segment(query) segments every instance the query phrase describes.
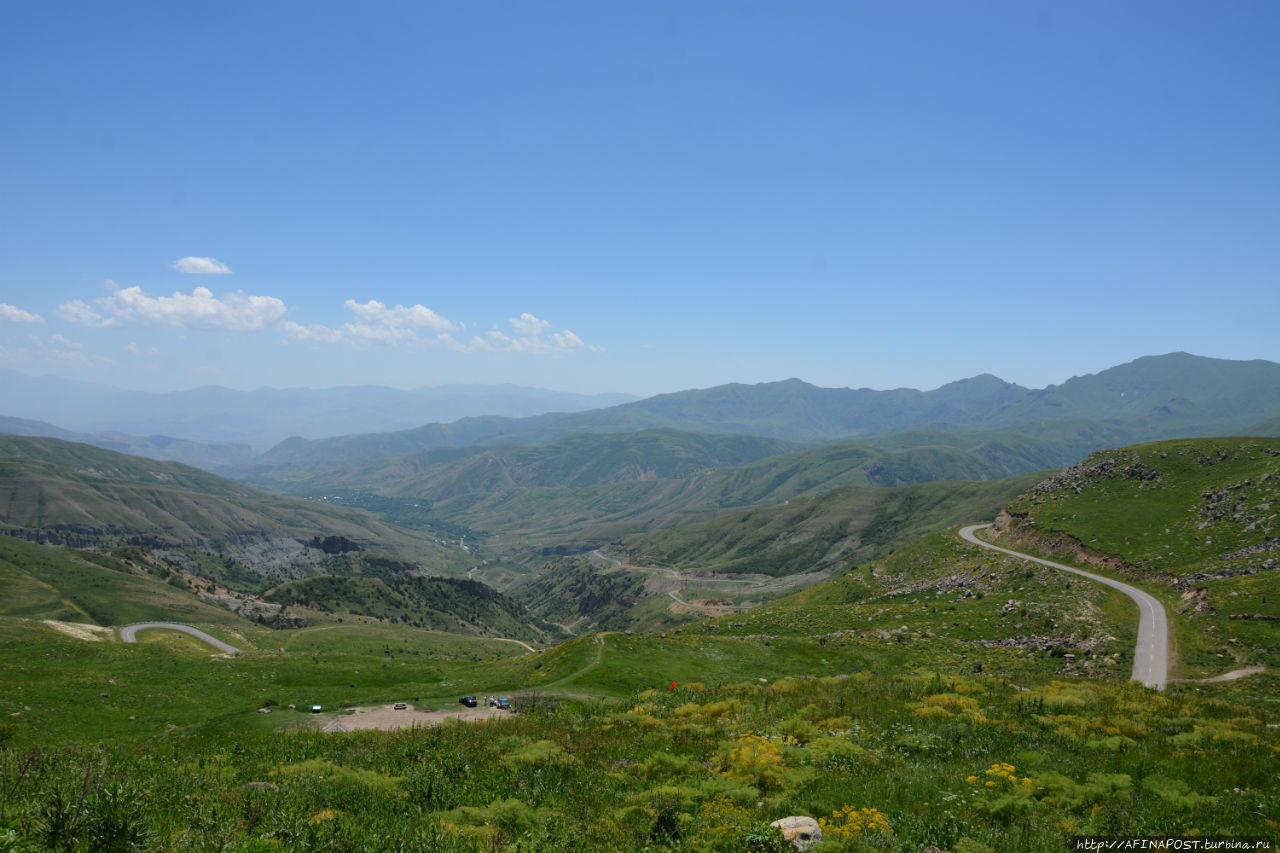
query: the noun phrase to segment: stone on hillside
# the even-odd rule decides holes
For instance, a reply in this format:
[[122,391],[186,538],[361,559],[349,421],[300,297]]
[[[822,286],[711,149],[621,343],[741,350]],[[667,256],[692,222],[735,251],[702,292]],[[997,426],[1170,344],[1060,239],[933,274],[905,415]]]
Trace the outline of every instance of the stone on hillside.
[[803,816],[791,816],[771,822],[771,826],[779,828],[783,835],[784,839],[791,843],[797,850],[805,851],[819,843],[822,839],[822,831],[817,821],[811,817]]

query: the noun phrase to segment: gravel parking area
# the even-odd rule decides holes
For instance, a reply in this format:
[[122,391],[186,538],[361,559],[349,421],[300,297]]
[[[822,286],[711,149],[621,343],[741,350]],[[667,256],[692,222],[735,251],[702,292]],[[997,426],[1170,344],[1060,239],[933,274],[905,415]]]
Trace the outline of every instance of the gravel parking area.
[[[510,716],[512,712],[487,707],[469,708],[460,706],[456,709],[428,710],[418,710],[411,704],[402,710],[395,710],[394,705],[375,706],[355,708],[353,714],[324,715],[325,723],[338,722],[343,730],[351,731],[372,729],[391,730],[416,726],[436,726],[448,719],[468,721],[489,719]],[[325,730],[333,730],[338,727],[326,725]]]

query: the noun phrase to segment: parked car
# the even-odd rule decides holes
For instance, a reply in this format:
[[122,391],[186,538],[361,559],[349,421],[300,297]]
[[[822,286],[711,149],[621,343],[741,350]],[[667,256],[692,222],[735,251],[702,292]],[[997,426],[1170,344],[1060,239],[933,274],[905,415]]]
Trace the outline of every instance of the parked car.
[[407,708],[407,704],[403,702],[399,702],[394,704],[394,710],[404,710]]
[[477,707],[478,703],[476,696],[464,696],[458,701],[466,707]]
[[501,710],[511,710],[511,705],[509,699],[506,697],[497,697],[492,700],[491,706]]

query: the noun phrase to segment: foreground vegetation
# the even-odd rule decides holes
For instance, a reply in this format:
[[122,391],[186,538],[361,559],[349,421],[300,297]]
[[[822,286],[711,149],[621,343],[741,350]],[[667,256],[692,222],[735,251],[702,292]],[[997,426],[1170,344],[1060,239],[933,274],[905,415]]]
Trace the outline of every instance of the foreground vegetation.
[[[1252,663],[1263,670],[1229,682],[1175,681],[1164,694],[1128,682],[1137,614],[1130,600],[1104,586],[960,542],[953,530],[918,535],[951,519],[974,495],[917,487],[894,492],[859,529],[885,547],[872,563],[843,566],[829,581],[749,610],[677,625],[667,596],[642,597],[634,572],[596,572],[586,557],[557,560],[554,575],[517,587],[554,621],[616,618],[585,599],[619,605],[617,627],[536,651],[488,633],[490,625],[515,633],[518,610],[466,582],[403,578],[364,556],[359,577],[302,580],[276,587],[274,628],[198,599],[186,574],[132,546],[101,555],[0,538],[0,850],[787,851],[770,821],[796,813],[822,819],[825,850],[1059,850],[1070,835],[1277,834],[1280,800],[1273,778],[1278,750],[1274,566],[1277,460],[1269,444],[1233,439],[1156,444],[1100,454],[1008,503],[1005,540],[1132,579],[1166,600],[1181,662],[1173,675],[1192,679]],[[459,695],[511,694],[519,713],[491,721],[391,732],[322,732],[352,707],[408,702],[418,709],[456,708]],[[830,501],[792,502],[772,528],[750,513],[734,549],[702,558],[727,561],[789,546],[778,537],[807,517],[819,533],[839,515],[839,493]],[[242,652],[215,656],[188,637],[154,630],[135,645],[118,643],[113,625],[170,617],[199,624]],[[642,540],[674,561],[697,537],[674,531]],[[465,619],[471,633],[422,630],[450,612]]]
[[165,733],[137,743],[4,750],[0,755],[0,835],[8,849],[271,850],[279,849],[469,851],[783,850],[767,822],[792,813],[821,817],[827,839],[818,850],[1062,850],[1063,837],[1076,834],[1275,833],[1280,797],[1274,784],[1275,744],[1251,706],[1186,690],[1160,695],[1136,685],[1110,685],[1043,679],[1013,685],[1002,679],[945,675],[875,676],[865,674],[654,688],[614,701],[567,701],[496,721],[381,733]]
[[[246,650],[228,659],[158,635],[138,646],[75,639],[26,618],[0,617],[0,739],[0,849],[460,851],[785,850],[767,822],[796,813],[824,820],[823,850],[1058,850],[1074,834],[1275,834],[1280,803],[1272,778],[1276,757],[1276,677],[1265,674],[1226,684],[1178,684],[1163,695],[1126,681],[1134,615],[1104,588],[964,545],[948,533],[924,538],[884,560],[793,597],[747,612],[651,634],[588,635],[536,654],[493,640],[418,631],[402,625],[350,623],[274,631],[232,617],[212,630]],[[519,714],[499,720],[393,732],[321,733],[325,720],[300,710],[409,701],[419,708],[453,707],[464,693],[515,694]]]

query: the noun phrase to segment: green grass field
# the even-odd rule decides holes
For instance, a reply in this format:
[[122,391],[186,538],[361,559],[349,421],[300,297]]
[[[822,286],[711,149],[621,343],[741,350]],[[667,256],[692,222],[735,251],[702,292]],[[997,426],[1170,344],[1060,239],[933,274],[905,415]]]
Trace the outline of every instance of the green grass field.
[[[910,673],[919,649],[832,648],[791,636],[744,655],[744,639],[610,635],[577,640],[538,657],[455,670],[374,666],[375,657],[314,662],[309,685],[301,661],[250,657],[224,661],[159,646],[98,646],[8,624],[4,641],[27,643],[30,659],[57,666],[59,702],[76,704],[75,713],[33,727],[24,721],[50,713],[34,705],[0,753],[0,836],[10,849],[550,851],[787,850],[765,824],[786,814],[810,814],[825,821],[824,850],[1059,850],[1071,834],[1274,834],[1280,806],[1273,780],[1275,743],[1264,714],[1228,693],[1175,689],[1164,696],[1134,685],[1059,679],[1022,668],[996,674]],[[273,714],[256,714],[252,706],[300,698],[328,705],[344,694],[363,702],[428,691],[468,670],[473,686],[526,674],[544,682],[535,708],[495,722],[381,733],[322,734],[306,729],[313,717],[275,705]],[[680,683],[635,690],[657,668]],[[563,697],[587,690],[601,691],[597,699]],[[33,737],[58,749],[30,749]],[[778,666],[803,674],[777,677]],[[6,685],[15,667],[5,660]]]

